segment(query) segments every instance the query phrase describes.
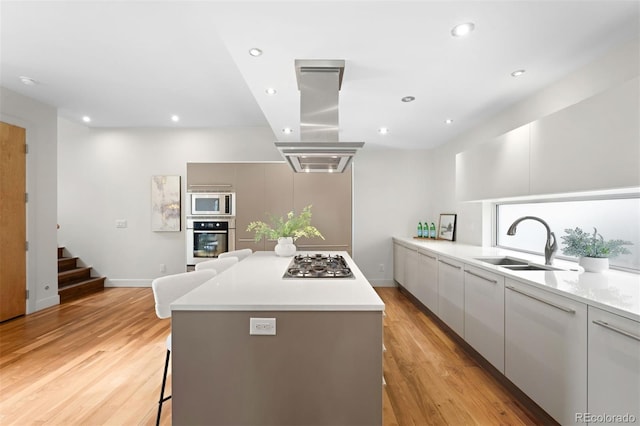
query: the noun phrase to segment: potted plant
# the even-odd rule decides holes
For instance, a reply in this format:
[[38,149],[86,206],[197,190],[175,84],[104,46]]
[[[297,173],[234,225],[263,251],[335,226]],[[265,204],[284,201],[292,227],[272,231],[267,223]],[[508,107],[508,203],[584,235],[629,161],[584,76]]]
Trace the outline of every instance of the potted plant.
[[574,229],[566,229],[564,230],[567,235],[561,237],[565,245],[562,250],[565,255],[578,257],[580,265],[588,272],[601,272],[609,268],[609,258],[624,254],[630,254],[630,251],[623,246],[633,244],[632,242],[621,240],[604,240],[603,236],[597,232],[595,226],[593,234],[587,233],[577,227]]
[[262,221],[255,221],[250,223],[247,228],[247,231],[255,231],[255,241],[257,242],[264,238],[270,239],[279,241],[274,250],[278,256],[292,256],[296,250],[294,243],[298,238],[303,237],[312,238],[317,237],[324,238],[317,228],[311,225],[311,204],[303,209],[301,213],[296,216],[292,210],[284,217],[275,217],[269,214],[270,223],[266,223]]

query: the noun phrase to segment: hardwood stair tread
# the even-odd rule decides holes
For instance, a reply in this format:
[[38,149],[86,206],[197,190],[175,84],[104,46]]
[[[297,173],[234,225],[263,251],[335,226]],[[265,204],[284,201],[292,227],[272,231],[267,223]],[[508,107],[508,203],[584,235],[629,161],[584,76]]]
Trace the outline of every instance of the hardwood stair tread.
[[58,258],[58,273],[67,271],[78,267],[77,264],[78,257],[61,257],[63,258]]
[[72,300],[85,295],[101,291],[104,289],[104,283],[107,277],[96,276],[92,276],[92,266],[78,266],[77,263],[80,257],[74,256],[65,256],[65,247],[58,247],[58,293],[61,303]]
[[83,266],[81,267],[77,267],[66,271],[58,272],[58,282],[64,281],[71,279],[79,278],[86,275],[89,278],[92,267],[88,266]]
[[61,287],[59,287],[58,292],[61,303],[78,298],[85,295],[90,294],[104,290],[104,282],[107,277],[91,277],[85,280]]

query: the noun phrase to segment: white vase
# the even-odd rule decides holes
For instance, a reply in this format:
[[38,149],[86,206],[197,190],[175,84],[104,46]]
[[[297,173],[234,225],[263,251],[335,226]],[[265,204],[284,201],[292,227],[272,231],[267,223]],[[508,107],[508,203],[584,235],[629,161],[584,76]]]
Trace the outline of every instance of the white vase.
[[605,271],[609,269],[609,259],[607,258],[583,257],[579,258],[579,265],[583,267],[586,272],[594,272],[599,273]]
[[290,257],[294,255],[296,251],[296,247],[293,243],[293,237],[278,237],[278,242],[275,247],[275,252],[277,256],[286,257]]

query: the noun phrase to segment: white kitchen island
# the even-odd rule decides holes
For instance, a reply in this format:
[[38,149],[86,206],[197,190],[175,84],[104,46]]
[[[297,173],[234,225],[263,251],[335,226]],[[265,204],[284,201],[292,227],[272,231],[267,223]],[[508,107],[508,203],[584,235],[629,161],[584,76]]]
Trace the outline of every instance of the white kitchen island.
[[[172,408],[174,425],[200,424],[217,425],[382,425],[382,318],[384,304],[346,252],[332,253],[344,256],[354,274],[354,278],[328,278],[286,279],[282,278],[292,258],[277,257],[273,252],[257,252],[189,293],[172,304]],[[276,320],[276,335],[250,335],[250,318],[271,318]]]

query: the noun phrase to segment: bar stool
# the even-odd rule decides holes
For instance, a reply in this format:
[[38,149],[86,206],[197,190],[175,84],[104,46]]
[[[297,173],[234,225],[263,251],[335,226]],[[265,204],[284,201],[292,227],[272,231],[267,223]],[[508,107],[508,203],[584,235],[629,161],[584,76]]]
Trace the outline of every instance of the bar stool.
[[218,255],[218,259],[228,257],[236,257],[241,261],[253,253],[252,250],[247,248],[248,249],[243,249],[226,252],[222,253]]
[[[152,287],[155,303],[155,307],[156,315],[162,319],[171,317],[171,311],[170,304],[190,291],[212,278],[217,274],[215,270],[211,269],[205,269],[200,271],[188,272],[165,276],[157,278],[152,281]],[[166,356],[157,416],[156,425],[159,425],[163,403],[171,398],[171,396],[165,397],[164,394],[171,351],[171,334],[169,334],[166,340]]]
[[213,259],[197,263],[195,266],[195,270],[197,271],[205,269],[213,269],[219,274],[225,270],[235,265],[239,260],[239,258],[234,256],[228,256],[220,259],[220,257]]

